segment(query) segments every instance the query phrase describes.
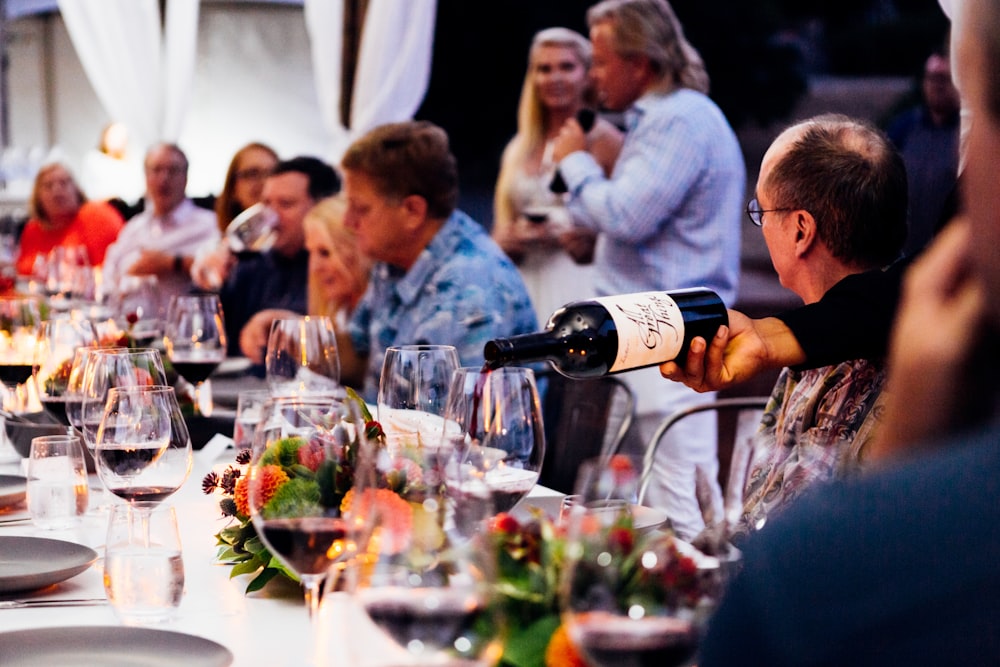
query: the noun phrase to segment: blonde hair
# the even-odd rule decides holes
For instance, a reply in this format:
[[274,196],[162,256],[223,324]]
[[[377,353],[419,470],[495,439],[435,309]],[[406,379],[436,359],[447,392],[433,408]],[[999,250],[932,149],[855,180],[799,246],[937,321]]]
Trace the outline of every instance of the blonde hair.
[[51,222],[49,215],[45,210],[41,202],[40,191],[40,184],[43,178],[52,172],[58,169],[62,170],[68,175],[71,180],[80,205],[85,204],[88,200],[72,173],[67,166],[59,162],[52,162],[41,167],[36,174],[28,204],[29,214],[33,217],[46,223]]
[[[495,220],[507,220],[515,217],[510,194],[515,170],[527,157],[544,145],[546,138],[546,111],[542,104],[533,80],[534,56],[541,47],[562,47],[571,49],[586,70],[590,68],[592,53],[591,45],[588,39],[575,31],[562,27],[553,27],[537,32],[533,38],[529,50],[529,62],[522,87],[518,110],[517,132],[502,162],[495,190],[494,216]],[[585,103],[593,103],[593,91],[588,87],[585,96]]]
[[310,273],[307,290],[307,307],[310,315],[336,317],[340,311],[352,312],[366,289],[372,262],[358,250],[356,234],[344,224],[347,203],[344,197],[337,195],[321,200],[309,210],[303,221],[304,227],[317,231],[324,236],[329,243],[331,250],[351,274],[350,296],[343,301],[331,302],[324,296],[320,287]]
[[666,0],[604,0],[587,11],[588,26],[606,22],[613,25],[616,53],[624,57],[640,55],[646,57],[658,75],[663,88],[678,86],[691,89],[707,94],[709,90],[709,78],[700,54],[685,38],[682,27],[670,5]]

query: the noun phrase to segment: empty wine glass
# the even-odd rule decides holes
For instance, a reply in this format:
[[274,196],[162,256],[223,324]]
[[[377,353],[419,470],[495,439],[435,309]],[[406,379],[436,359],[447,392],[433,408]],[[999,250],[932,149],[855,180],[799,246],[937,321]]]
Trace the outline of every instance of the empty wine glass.
[[133,276],[120,276],[116,285],[106,287],[107,303],[120,328],[127,331],[137,345],[150,346],[163,332],[162,310],[160,301],[158,280],[155,275]]
[[173,296],[168,310],[164,333],[164,343],[168,357],[176,370],[183,378],[195,386],[195,405],[201,414],[210,417],[212,410],[211,387],[208,378],[226,357],[227,341],[222,306],[218,295]]
[[503,625],[493,602],[495,575],[495,555],[485,523],[494,515],[489,490],[480,481],[465,485],[458,495],[444,482],[443,461],[436,452],[414,447],[405,447],[395,451],[385,450],[380,453],[375,477],[377,489],[359,511],[373,528],[367,553],[348,569],[349,590],[372,621],[406,652],[407,659],[403,664],[425,665],[436,664],[492,664],[499,656]]
[[3,296],[0,299],[0,380],[3,384],[5,391],[3,407],[12,412],[24,412],[28,405],[28,392],[23,385],[32,378],[38,332],[41,322],[40,303],[37,297]]
[[618,667],[622,665],[686,665],[693,658],[705,625],[722,591],[719,560],[702,555],[675,539],[669,531],[643,531],[637,527],[633,517],[640,479],[641,464],[637,457],[617,456],[587,461],[581,467],[576,489],[580,499],[570,511],[561,603],[563,620],[570,639],[588,663],[597,667]]
[[459,484],[473,478],[482,480],[491,490],[493,505],[497,512],[507,512],[532,490],[537,481],[544,456],[545,441],[541,407],[533,372],[528,368],[506,367],[490,371],[478,368],[460,368],[454,372],[447,400],[443,443],[453,451],[454,465],[449,467]]
[[349,560],[365,548],[368,532],[366,523],[352,521],[350,496],[355,497],[371,486],[372,457],[359,407],[342,391],[335,393],[295,397],[275,397],[266,402],[254,438],[254,445],[247,475],[247,509],[257,533],[273,555],[298,576],[304,588],[310,619],[316,620],[323,577],[338,574],[331,566]]
[[43,321],[39,335],[36,355],[35,378],[40,399],[44,407],[66,425],[70,425],[66,407],[68,387],[75,355],[78,349],[94,346],[97,340],[97,333],[93,324],[90,320],[59,319]]
[[143,510],[173,494],[185,482],[191,471],[193,460],[191,441],[173,387],[159,385],[143,386],[118,386],[109,389],[106,404],[96,437],[95,460],[98,474],[108,490]]
[[305,395],[311,393],[323,393],[335,390],[339,387],[340,369],[335,330],[331,318],[306,316],[301,318],[273,320],[268,342],[265,361],[267,382],[274,395]]
[[460,365],[456,347],[448,345],[410,345],[389,347],[386,351],[380,379],[377,403],[378,418],[391,443],[408,438],[435,446],[440,441],[442,424],[452,374]]

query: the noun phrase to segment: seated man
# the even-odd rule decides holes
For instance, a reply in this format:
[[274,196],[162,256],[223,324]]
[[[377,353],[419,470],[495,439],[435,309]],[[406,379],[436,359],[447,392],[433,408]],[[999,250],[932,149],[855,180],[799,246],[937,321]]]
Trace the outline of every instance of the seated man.
[[144,165],[148,200],[151,205],[127,223],[115,242],[109,246],[105,256],[103,274],[103,292],[109,294],[116,290],[121,277],[127,275],[155,275],[160,289],[160,310],[165,312],[171,296],[190,292],[193,286],[189,273],[195,255],[215,245],[220,237],[214,214],[210,211],[197,207],[186,195],[188,160],[183,151],[175,144],[157,144],[148,150]]
[[308,263],[309,257],[305,247],[304,218],[316,203],[338,191],[339,179],[331,166],[314,157],[297,157],[277,164],[264,183],[261,202],[277,214],[276,240],[269,251],[262,253],[242,253],[229,271],[219,292],[224,311],[230,356],[241,355],[239,343],[242,329],[255,314],[265,309],[276,308],[306,314]]
[[379,126],[352,144],[342,159],[344,191],[348,204],[345,223],[357,232],[359,249],[376,261],[367,290],[348,325],[349,335],[337,335],[343,382],[361,388],[366,399],[375,400],[385,348],[394,345],[427,343],[456,345],[462,365],[482,366],[484,343],[493,338],[535,331],[537,323],[532,305],[517,268],[477,222],[455,209],[458,197],[457,165],[443,130],[427,122],[406,122]]
[[[782,285],[797,293],[807,305],[815,302],[849,276],[888,265],[898,257],[906,234],[907,190],[905,169],[900,156],[881,132],[859,121],[829,114],[799,123],[780,134],[763,158],[755,197],[747,208],[752,221],[761,227],[773,263]],[[745,486],[743,528],[759,527],[771,511],[788,504],[813,482],[832,478],[859,463],[869,427],[862,428],[882,390],[884,371],[882,360],[862,358],[807,370],[784,369],[778,379],[757,435],[758,448]]]

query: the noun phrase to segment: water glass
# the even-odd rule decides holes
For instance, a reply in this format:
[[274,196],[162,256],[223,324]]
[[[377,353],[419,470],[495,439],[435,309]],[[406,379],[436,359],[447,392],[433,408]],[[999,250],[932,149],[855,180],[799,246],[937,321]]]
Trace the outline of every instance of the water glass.
[[233,436],[234,444],[237,451],[244,449],[252,449],[255,429],[260,420],[263,406],[271,395],[269,390],[263,389],[241,390],[238,395],[236,414]]
[[59,530],[77,526],[88,507],[88,484],[83,448],[80,438],[74,435],[50,435],[37,437],[32,440],[27,471],[27,501],[29,513],[35,525],[45,530]]
[[150,503],[139,502],[130,504],[118,504],[111,507],[106,543],[104,573],[104,584],[107,597],[119,619],[126,625],[148,625],[166,622],[172,619],[183,595],[185,579],[180,540],[174,507]]
[[340,369],[336,343],[336,333],[330,317],[306,317],[274,320],[270,331],[265,359],[267,382],[273,394],[284,396],[300,396],[325,393],[339,389]]

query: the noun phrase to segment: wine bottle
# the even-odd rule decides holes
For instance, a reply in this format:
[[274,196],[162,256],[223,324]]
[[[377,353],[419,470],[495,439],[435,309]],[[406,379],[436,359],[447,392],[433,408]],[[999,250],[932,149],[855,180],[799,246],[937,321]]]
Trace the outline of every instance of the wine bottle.
[[710,342],[720,326],[729,324],[725,305],[716,293],[706,287],[660,292],[646,292],[598,298],[570,303],[557,310],[550,318],[543,332],[490,340],[483,349],[486,365],[492,368],[547,359],[559,373],[572,378],[595,377],[655,365],[675,359],[683,363],[692,338],[699,336]]

